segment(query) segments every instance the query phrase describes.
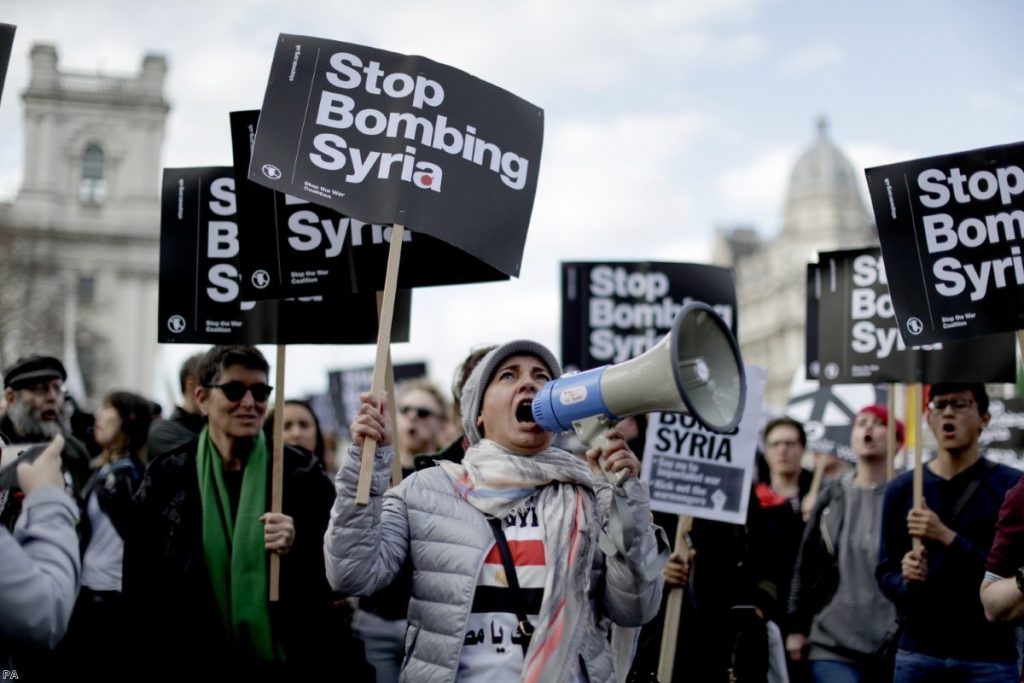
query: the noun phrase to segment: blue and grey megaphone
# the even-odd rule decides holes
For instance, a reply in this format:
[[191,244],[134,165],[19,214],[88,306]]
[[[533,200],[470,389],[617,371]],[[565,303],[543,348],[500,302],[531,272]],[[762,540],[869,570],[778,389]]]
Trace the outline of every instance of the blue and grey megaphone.
[[707,304],[692,302],[683,306],[675,318],[670,331],[658,344],[640,356],[627,361],[561,377],[545,384],[531,404],[533,420],[546,431],[558,432],[573,429],[584,443],[595,447],[600,434],[623,418],[647,412],[673,412],[689,414],[708,430],[721,433],[732,432],[740,421],[745,403],[746,385],[742,359],[735,339],[723,320]]

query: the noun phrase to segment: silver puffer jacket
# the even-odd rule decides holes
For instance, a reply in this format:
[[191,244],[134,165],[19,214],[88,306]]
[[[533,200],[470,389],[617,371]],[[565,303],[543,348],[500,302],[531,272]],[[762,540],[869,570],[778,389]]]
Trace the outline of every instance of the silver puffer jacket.
[[[377,449],[369,506],[355,505],[360,453],[353,446],[334,482],[338,493],[325,539],[325,558],[328,579],[334,589],[348,595],[368,595],[392,582],[406,556],[412,557],[413,585],[401,681],[412,683],[448,683],[455,680],[479,572],[494,538],[484,515],[457,494],[447,474],[438,466],[411,474],[397,487],[386,491],[391,474],[392,448]],[[587,629],[578,658],[588,681],[606,683],[616,680],[608,637],[611,621],[622,626],[639,626],[653,618],[659,607],[663,582],[659,570],[669,552],[663,531],[652,523],[647,486],[632,478],[623,487],[634,527],[633,542],[626,556],[608,556],[600,550],[595,550],[589,618],[576,628]],[[613,493],[610,486],[595,477],[598,513],[602,517],[593,528],[602,529]]]

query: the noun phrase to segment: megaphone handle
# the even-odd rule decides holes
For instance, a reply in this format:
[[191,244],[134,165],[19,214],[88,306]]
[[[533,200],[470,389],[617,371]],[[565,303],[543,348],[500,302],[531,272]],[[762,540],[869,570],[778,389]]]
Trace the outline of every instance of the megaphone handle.
[[[573,427],[578,439],[589,448],[602,448],[608,443],[608,439],[603,435],[607,430],[615,426],[616,422],[610,420],[603,415],[595,415],[572,422]],[[629,469],[624,469],[617,472],[611,472],[605,468],[605,459],[603,455],[598,458],[598,462],[605,476],[611,485],[620,487],[630,475]]]

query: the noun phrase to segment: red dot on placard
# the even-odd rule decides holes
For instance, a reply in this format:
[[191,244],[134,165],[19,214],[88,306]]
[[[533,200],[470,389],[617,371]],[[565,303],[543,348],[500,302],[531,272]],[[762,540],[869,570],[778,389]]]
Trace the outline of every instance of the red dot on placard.
[[432,176],[424,174],[420,179],[420,183],[425,186],[430,186],[433,180]]

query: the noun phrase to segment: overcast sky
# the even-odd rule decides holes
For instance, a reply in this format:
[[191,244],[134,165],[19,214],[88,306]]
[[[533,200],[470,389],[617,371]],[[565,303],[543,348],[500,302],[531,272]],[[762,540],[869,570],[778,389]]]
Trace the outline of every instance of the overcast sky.
[[[674,0],[665,2],[411,1],[376,2],[197,2],[3,0],[0,21],[18,25],[0,116],[0,201],[12,200],[20,183],[24,141],[20,95],[28,80],[28,50],[38,40],[56,44],[62,69],[132,74],[149,51],[167,56],[169,67],[166,95],[172,105],[163,152],[165,167],[230,165],[228,111],[259,108],[278,32],[304,34],[430,57],[509,90],[545,110],[546,125],[539,185],[520,278],[505,283],[422,289],[415,291],[412,342],[393,346],[395,362],[427,360],[432,376],[443,386],[470,346],[526,336],[559,350],[559,262],[571,260],[708,260],[716,226],[750,225],[768,236],[778,232],[788,175],[798,155],[814,141],[816,118],[826,116],[832,137],[857,168],[1021,140],[1024,136],[1023,4],[1016,0],[965,3],[959,0],[826,2],[818,0]],[[372,364],[373,347],[291,347],[288,356],[288,396],[325,390],[327,369]],[[163,347],[161,387],[193,347]]]

